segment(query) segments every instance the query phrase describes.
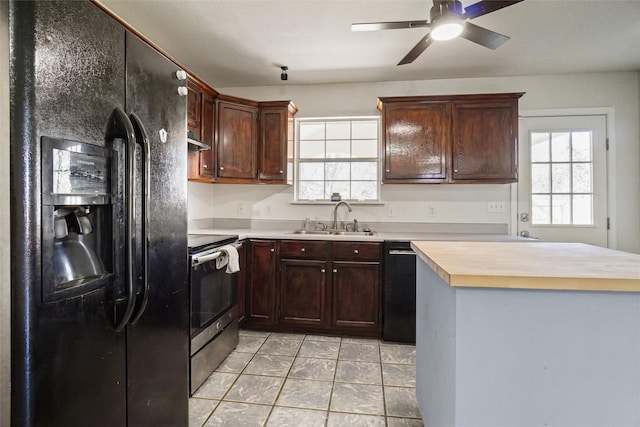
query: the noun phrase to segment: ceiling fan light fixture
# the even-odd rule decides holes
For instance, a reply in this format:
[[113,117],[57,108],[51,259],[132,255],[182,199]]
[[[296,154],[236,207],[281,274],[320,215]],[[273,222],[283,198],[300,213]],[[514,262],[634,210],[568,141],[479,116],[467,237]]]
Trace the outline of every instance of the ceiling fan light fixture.
[[430,32],[431,38],[438,41],[444,41],[453,39],[459,36],[462,32],[464,28],[462,19],[457,18],[449,18],[445,19],[441,19],[434,23],[432,30]]

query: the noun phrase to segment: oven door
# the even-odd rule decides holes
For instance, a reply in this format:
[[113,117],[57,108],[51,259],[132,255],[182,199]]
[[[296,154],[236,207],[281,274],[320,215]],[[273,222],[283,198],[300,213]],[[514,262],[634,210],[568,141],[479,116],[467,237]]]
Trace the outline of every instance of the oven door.
[[[233,313],[237,312],[237,273],[230,274],[225,272],[226,268],[216,269],[216,259],[211,260],[191,267],[191,296],[190,300],[191,322],[190,337],[192,341],[192,354],[217,334],[225,325],[216,328],[211,326],[218,323],[222,317],[233,317]],[[194,346],[194,339],[201,344]],[[208,336],[199,336],[204,334]]]

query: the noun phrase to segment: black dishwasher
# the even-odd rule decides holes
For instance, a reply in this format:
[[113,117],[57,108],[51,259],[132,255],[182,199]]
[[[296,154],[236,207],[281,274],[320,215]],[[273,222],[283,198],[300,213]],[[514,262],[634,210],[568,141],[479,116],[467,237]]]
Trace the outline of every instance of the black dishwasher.
[[385,241],[384,246],[384,291],[383,298],[384,302],[383,317],[383,340],[388,341],[406,343],[415,343],[416,317],[416,255],[410,246],[410,242],[404,241]]

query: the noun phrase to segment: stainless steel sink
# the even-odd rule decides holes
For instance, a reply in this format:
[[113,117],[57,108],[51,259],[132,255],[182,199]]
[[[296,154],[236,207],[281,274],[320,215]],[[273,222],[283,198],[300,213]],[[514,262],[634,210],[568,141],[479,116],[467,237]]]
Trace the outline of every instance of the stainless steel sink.
[[323,235],[327,235],[332,234],[328,231],[322,230],[309,230],[299,229],[293,231],[293,234],[300,234]]
[[375,236],[378,234],[373,231],[356,231],[334,230],[309,230],[299,229],[293,231],[292,234],[320,235],[334,235],[357,236]]

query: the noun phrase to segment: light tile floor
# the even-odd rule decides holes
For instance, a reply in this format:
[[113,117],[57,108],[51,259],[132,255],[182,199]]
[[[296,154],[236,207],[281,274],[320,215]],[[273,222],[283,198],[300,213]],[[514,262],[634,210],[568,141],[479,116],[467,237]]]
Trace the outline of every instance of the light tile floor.
[[241,331],[239,345],[189,400],[190,427],[245,427],[256,426],[279,427],[353,427],[364,426],[378,427],[423,426],[415,397],[415,346],[394,344],[377,340],[247,331]]

